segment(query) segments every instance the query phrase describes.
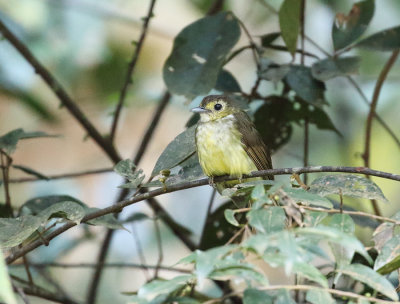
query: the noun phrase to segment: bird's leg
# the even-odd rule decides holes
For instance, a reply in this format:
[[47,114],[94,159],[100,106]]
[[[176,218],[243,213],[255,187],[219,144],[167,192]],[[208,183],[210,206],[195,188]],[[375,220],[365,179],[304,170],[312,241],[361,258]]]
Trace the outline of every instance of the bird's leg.
[[214,176],[209,176],[209,185],[214,188],[216,187],[216,183],[214,181]]

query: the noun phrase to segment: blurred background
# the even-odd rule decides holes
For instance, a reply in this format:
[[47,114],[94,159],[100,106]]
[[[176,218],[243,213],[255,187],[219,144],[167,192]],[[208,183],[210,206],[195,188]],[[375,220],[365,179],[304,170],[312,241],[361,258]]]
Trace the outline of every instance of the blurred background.
[[[142,19],[147,12],[150,1],[118,0],[0,0],[0,17],[62,84],[92,122],[105,134],[109,132],[112,116],[134,47],[140,35]],[[61,137],[21,141],[13,155],[14,163],[30,167],[46,175],[66,173],[113,167],[108,159],[83,130],[29,65],[4,38],[0,43],[0,136],[18,127],[28,131],[44,131]],[[162,67],[171,50],[174,37],[186,26],[204,16],[213,1],[207,0],[157,0],[150,28],[128,94],[116,138],[116,146],[123,158],[130,158],[136,151],[156,107],[165,89],[162,77]],[[327,100],[330,105],[327,112],[342,136],[310,126],[310,165],[327,165],[362,166],[365,124],[368,108],[360,95],[346,78],[338,78],[327,82]],[[32,197],[53,194],[68,194],[94,207],[107,207],[115,201],[122,180],[117,174],[111,172],[72,179],[11,184],[12,206],[19,206]],[[90,226],[90,232],[78,227],[53,240],[50,247],[42,247],[27,256],[34,262],[53,261],[57,256],[57,261],[68,263],[94,262],[106,229]],[[107,262],[140,263],[140,249],[144,252],[146,264],[155,265],[159,257],[153,221],[143,221],[125,227],[132,232],[120,230],[115,234]],[[173,96],[139,166],[149,176],[158,157],[171,140],[185,129],[185,124],[191,116],[189,110],[199,102]],[[198,242],[211,193],[211,187],[207,186],[160,196],[159,200],[175,220],[192,231],[194,241]],[[231,10],[246,26],[255,39],[259,36],[279,30],[278,17],[270,8],[279,8],[281,1],[277,0],[226,0],[225,8]],[[325,50],[332,54],[331,28],[336,12],[348,13],[354,1],[309,0],[307,4],[305,32]],[[147,280],[143,270],[106,268],[100,288],[100,303],[124,303],[123,291],[135,291]],[[399,174],[400,168],[399,147],[378,123],[374,123],[371,156],[371,168]],[[385,83],[378,104],[378,113],[399,137],[400,133],[399,115],[400,109],[398,86],[400,79],[400,66],[397,62]],[[350,53],[361,55],[362,60],[359,72],[354,78],[370,101],[378,74],[390,54],[357,50]],[[92,273],[91,268],[52,268],[51,272],[60,284],[77,299],[84,299]],[[299,125],[288,143],[273,156],[274,167],[302,167],[303,131]],[[375,15],[365,35],[397,25],[400,19],[400,2],[396,0],[376,1]],[[240,83],[243,91],[249,92],[256,78],[250,52],[244,52],[226,66]],[[172,233],[166,226],[161,223],[163,265],[172,265],[190,252]],[[380,207],[388,217],[398,208],[400,192],[394,181],[374,179],[392,204]],[[143,202],[124,209],[122,219],[138,211],[151,215],[151,211]],[[290,56],[282,52],[271,52],[268,56],[278,63],[290,62]],[[359,210],[370,211],[368,201],[347,201]],[[273,84],[263,81],[260,91],[266,94],[276,90]],[[323,54],[310,43],[306,43],[306,49],[324,58]],[[27,175],[12,169],[11,178],[20,178]],[[161,277],[171,277],[177,273],[162,271]],[[25,276],[23,269],[15,267],[12,272]],[[248,42],[243,34],[237,47]],[[0,188],[0,202],[4,196],[3,188]],[[50,284],[38,277],[46,287]],[[43,299],[31,303],[45,303]]]

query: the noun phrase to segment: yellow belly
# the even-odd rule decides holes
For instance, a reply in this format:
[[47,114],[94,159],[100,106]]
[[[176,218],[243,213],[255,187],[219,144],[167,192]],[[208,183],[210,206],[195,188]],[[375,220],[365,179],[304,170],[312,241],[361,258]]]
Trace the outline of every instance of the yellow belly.
[[200,164],[204,172],[208,176],[215,176],[226,175],[235,176],[240,178],[243,174],[248,174],[253,171],[256,171],[257,169],[253,162],[244,149],[243,143],[241,141],[241,135],[239,131],[234,128],[234,120],[228,118],[216,121],[212,121],[200,124],[197,128],[196,137],[197,150]]

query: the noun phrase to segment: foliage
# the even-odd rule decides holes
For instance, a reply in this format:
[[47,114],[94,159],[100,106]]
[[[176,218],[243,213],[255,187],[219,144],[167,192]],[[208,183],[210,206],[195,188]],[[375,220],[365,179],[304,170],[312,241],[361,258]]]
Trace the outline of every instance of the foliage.
[[[127,293],[126,301],[139,304],[172,303],[221,303],[228,299],[245,304],[270,303],[364,303],[368,301],[400,301],[397,291],[399,282],[391,275],[400,269],[400,212],[389,218],[361,212],[346,205],[350,197],[360,202],[370,200],[379,207],[390,203],[378,185],[369,178],[352,174],[324,174],[305,184],[295,174],[293,180],[286,177],[272,181],[247,179],[221,193],[228,200],[212,209],[213,197],[198,243],[193,241],[191,231],[179,223],[158,204],[155,196],[206,184],[196,155],[195,132],[198,116],[192,115],[183,132],[177,135],[159,156],[146,183],[143,170],[137,167],[141,154],[136,161],[119,159],[115,144],[109,137],[100,135],[65,92],[53,81],[30,56],[25,56],[69,110],[95,141],[113,161],[115,173],[124,179],[119,203],[103,209],[93,208],[76,198],[63,193],[30,198],[18,208],[11,204],[9,170],[20,170],[38,180],[52,180],[49,176],[23,165],[13,165],[13,156],[20,140],[55,136],[42,132],[26,132],[19,128],[0,136],[1,169],[5,198],[0,205],[0,248],[6,252],[6,261],[12,262],[64,232],[73,226],[80,226],[88,237],[93,226],[102,226],[111,229],[125,229],[122,224],[134,224],[149,219],[153,220],[160,257],[153,277],[135,291]],[[191,99],[213,93],[229,94],[247,107],[261,136],[272,152],[279,151],[291,141],[296,128],[303,129],[307,138],[309,125],[341,137],[329,107],[328,81],[340,77],[346,79],[357,72],[364,59],[363,53],[355,54],[358,49],[367,49],[373,52],[392,51],[395,60],[399,49],[400,26],[396,26],[364,37],[375,12],[375,2],[371,0],[356,2],[348,14],[338,13],[331,27],[332,54],[324,52],[321,58],[303,47],[304,7],[305,1],[283,0],[277,12],[279,32],[267,32],[256,42],[246,26],[234,12],[220,8],[188,25],[175,37],[170,55],[166,60],[162,73],[169,92]],[[186,273],[165,280],[159,273],[163,256],[159,219],[192,251],[177,263],[177,269]],[[248,93],[227,66],[246,50],[252,53],[248,68],[256,80]],[[36,287],[9,276],[0,254],[0,299],[15,304],[13,286]],[[147,200],[155,216],[136,211],[122,221],[115,214],[127,206]],[[274,285],[274,277],[267,271],[267,267],[277,268],[288,279],[286,284]],[[367,232],[374,242],[372,246],[356,232],[366,224],[360,218],[372,221]],[[104,242],[96,268],[101,270],[109,246]],[[41,108],[41,102],[35,101],[31,94],[23,92],[23,99]],[[282,63],[273,52],[284,52],[292,59]],[[100,275],[96,272],[90,292],[95,294]],[[273,84],[275,91],[267,93],[261,88],[264,83]],[[378,94],[385,76],[380,76],[377,85]],[[203,2],[196,0],[194,4],[204,11]],[[362,155],[367,166],[368,148]],[[142,147],[147,147],[147,135],[143,137]],[[370,117],[377,115],[371,103]],[[13,41],[3,28],[4,38]],[[154,15],[151,8],[146,20]],[[43,116],[51,111],[40,110]],[[399,177],[385,173],[387,178]],[[48,299],[39,291],[35,294]],[[217,293],[208,291],[210,285]],[[375,229],[378,220],[383,222]],[[355,167],[352,173],[360,173]]]

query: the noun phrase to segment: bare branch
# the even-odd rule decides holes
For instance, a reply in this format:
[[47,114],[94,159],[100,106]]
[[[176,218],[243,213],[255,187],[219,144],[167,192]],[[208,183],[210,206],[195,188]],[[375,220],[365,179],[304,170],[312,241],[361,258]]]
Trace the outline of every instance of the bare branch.
[[[192,271],[185,269],[181,268],[158,265],[137,264],[135,263],[106,263],[101,266],[107,268],[130,268],[145,269],[143,268],[150,269],[156,269],[157,267],[161,270],[176,272],[189,273]],[[51,267],[54,268],[94,268],[98,265],[94,263],[58,263],[54,262],[48,263],[34,263],[32,262],[28,264],[30,267],[41,268]],[[23,264],[14,264],[10,267],[19,267],[23,266]]]
[[[397,181],[400,181],[400,175],[375,170],[363,167],[350,167],[318,166],[310,166],[312,167],[292,168],[270,169],[268,170],[256,171],[251,174],[242,176],[243,179],[254,177],[259,177],[271,175],[285,175],[297,173],[298,174],[305,173],[338,172],[369,175]],[[171,185],[166,187],[158,188],[149,192],[141,193],[135,196],[117,203],[108,207],[101,209],[86,215],[80,222],[83,223],[107,214],[119,212],[124,208],[130,205],[164,194],[181,190],[207,185],[209,184],[209,178],[202,178],[197,180]],[[11,253],[6,259],[6,263],[9,264],[13,262],[27,253],[42,245],[43,241],[39,239],[34,241]],[[74,222],[69,222],[49,233],[45,238],[48,242],[49,241],[78,224]],[[213,178],[215,183],[238,179],[234,177],[223,176]]]
[[78,172],[70,173],[66,173],[53,175],[45,176],[49,179],[43,179],[35,177],[30,177],[11,179],[8,181],[11,183],[24,183],[29,182],[44,181],[48,181],[62,179],[81,177],[89,175],[93,175],[102,173],[106,173],[113,172],[113,168],[103,168],[99,169],[96,169]]
[[118,102],[115,111],[110,133],[110,141],[113,142],[114,140],[117,127],[120,115],[126,96],[129,85],[133,83],[132,76],[137,62],[146,36],[150,19],[153,15],[153,11],[156,0],[151,0],[151,1],[147,16],[144,19],[142,30],[139,40],[137,43],[136,47],[131,60],[128,66],[128,68],[124,83],[123,84]]
[[80,124],[86,130],[88,134],[103,150],[111,160],[115,163],[121,160],[119,155],[110,141],[103,137],[83,113],[78,106],[67,93],[60,83],[55,78],[38,60],[31,52],[22,41],[19,40],[0,19],[0,31],[6,40],[7,39],[29,63],[34,69],[36,73],[40,76],[59,99],[61,102]]
[[[370,106],[370,110],[366,121],[365,140],[364,151],[362,155],[365,167],[369,167],[370,163],[370,145],[372,129],[372,123],[376,112],[377,104],[379,98],[380,92],[384,82],[385,81],[390,70],[394,64],[399,54],[399,50],[394,51],[382,70],[379,76],[374,89],[373,96]],[[382,215],[377,204],[376,200],[371,200],[372,206],[376,215]],[[368,175],[367,178],[371,178]]]

